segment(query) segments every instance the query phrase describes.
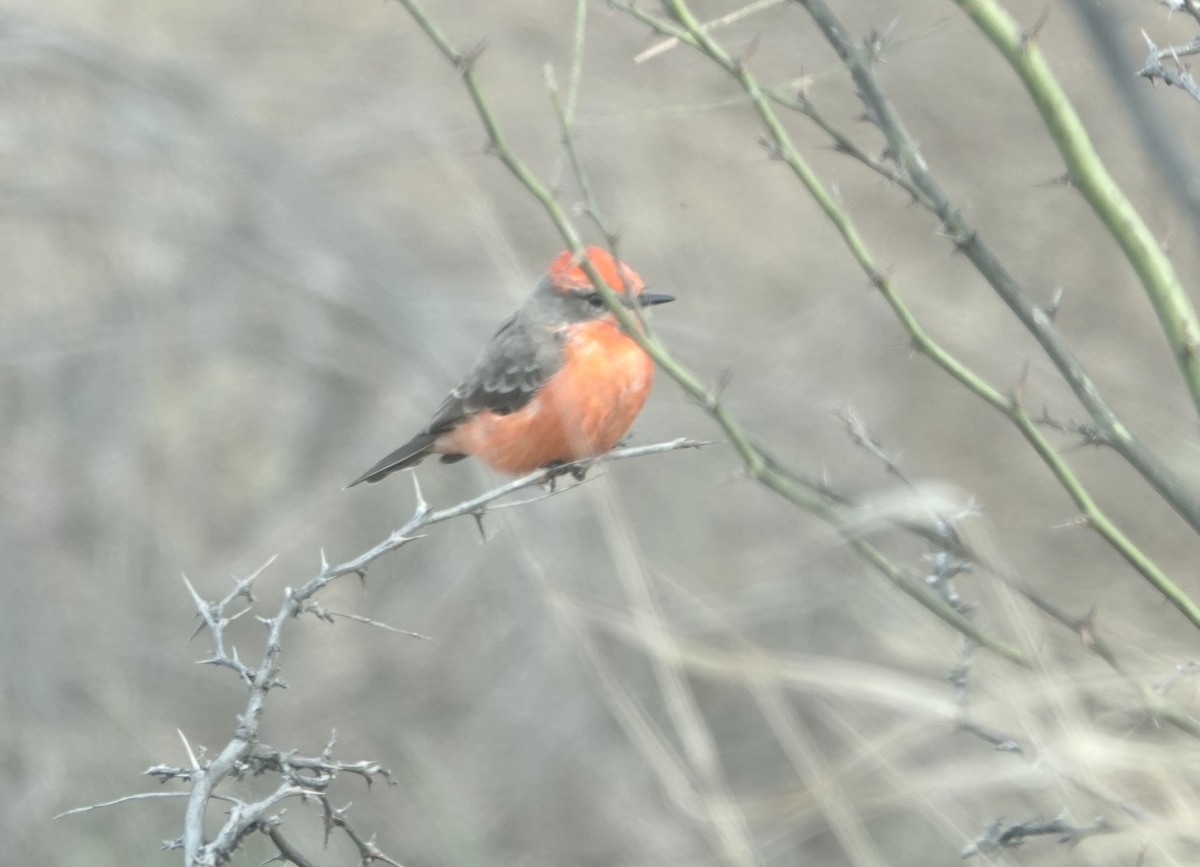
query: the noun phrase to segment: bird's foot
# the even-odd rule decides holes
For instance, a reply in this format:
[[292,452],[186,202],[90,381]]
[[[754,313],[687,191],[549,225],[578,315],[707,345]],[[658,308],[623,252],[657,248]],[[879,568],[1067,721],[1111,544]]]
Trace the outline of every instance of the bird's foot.
[[569,463],[561,461],[554,461],[545,466],[546,474],[546,481],[552,493],[555,489],[557,479],[569,473],[575,481],[583,481],[589,468],[589,464]]

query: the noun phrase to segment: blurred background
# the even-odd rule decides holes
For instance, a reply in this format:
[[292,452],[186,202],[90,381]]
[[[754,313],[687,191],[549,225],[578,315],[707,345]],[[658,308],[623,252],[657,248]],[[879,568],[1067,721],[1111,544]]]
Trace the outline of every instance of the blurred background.
[[[245,693],[229,671],[193,665],[210,650],[180,576],[211,598],[276,555],[257,587],[263,614],[275,612],[282,590],[372,546],[410,517],[416,501],[406,473],[345,493],[341,487],[417,430],[562,245],[550,223],[493,156],[459,79],[396,3],[12,2],[0,9],[0,690],[0,829],[10,864],[177,864],[159,845],[181,834],[183,800],[143,801],[56,820],[64,810],[158,787],[145,767],[188,762],[182,740],[215,754],[232,735]],[[317,755],[336,728],[341,760],[375,759],[395,772],[396,787],[339,780],[333,797],[388,855],[407,865],[952,864],[992,820],[1064,815],[1080,826],[1104,815],[1116,832],[1066,849],[1045,838],[991,859],[1024,864],[1192,864],[1199,766],[1192,746],[1137,712],[1136,689],[983,573],[959,579],[981,622],[1044,663],[1036,675],[980,653],[970,673],[971,716],[1036,748],[1036,761],[957,732],[949,671],[961,661],[959,638],[858,561],[825,527],[746,478],[727,445],[608,465],[576,490],[486,518],[452,522],[322,594],[323,605],[429,635],[421,642],[348,621],[291,623],[284,645],[285,692],[272,693],[262,727],[268,744]],[[1005,421],[908,348],[905,335],[804,191],[759,145],[760,127],[732,81],[687,48],[634,60],[660,41],[626,13],[590,3],[577,111],[577,143],[607,220],[622,229],[621,252],[652,288],[680,299],[655,313],[658,335],[705,380],[723,381],[728,407],[784,461],[882,509],[979,507],[968,531],[1054,603],[1079,616],[1092,609],[1134,678],[1152,686],[1197,655],[1194,630],[1076,519],[1074,506]],[[873,1],[832,4],[857,34],[895,26],[880,74],[937,175],[1035,298],[1063,289],[1059,326],[1128,423],[1193,485],[1200,485],[1195,416],[1136,278],[1076,193],[1016,78],[953,3]],[[1026,401],[1065,421],[1084,417],[1054,369],[928,216],[794,115],[787,124],[931,334],[1006,391],[1029,365]],[[1053,5],[1037,36],[1105,158],[1192,285],[1199,265],[1189,220],[1141,143],[1107,61],[1131,76],[1144,57],[1143,28],[1161,45],[1191,40],[1195,23],[1148,2],[1102,4],[1129,58],[1097,52],[1071,7]],[[428,2],[429,12],[463,50],[487,40],[477,71],[514,149],[573,206],[578,202],[543,81],[547,63],[565,85],[572,59],[574,3]],[[797,86],[873,154],[882,149],[835,58],[798,4],[779,4],[717,32],[767,83]],[[1111,515],[1185,589],[1195,594],[1196,537],[1111,452],[1073,448],[1066,456]],[[661,375],[632,441],[720,437],[709,419]],[[430,464],[417,473],[434,506],[452,505],[502,481],[477,464]],[[335,834],[324,853],[319,811],[297,803],[284,816],[286,831],[320,863],[356,864],[354,850]],[[851,441],[832,411],[851,407],[931,500],[915,496]],[[1180,142],[1196,141],[1200,112],[1179,92],[1139,82],[1138,97],[1166,115]],[[245,617],[233,631],[242,658],[258,658],[263,630]],[[902,565],[923,570],[921,548],[878,535]],[[248,839],[238,863],[258,864],[275,854],[266,837]],[[1041,1],[1010,4],[1031,28],[1048,8]],[[740,4],[697,1],[698,16],[713,19]],[[1189,708],[1197,699],[1186,679],[1170,693]]]

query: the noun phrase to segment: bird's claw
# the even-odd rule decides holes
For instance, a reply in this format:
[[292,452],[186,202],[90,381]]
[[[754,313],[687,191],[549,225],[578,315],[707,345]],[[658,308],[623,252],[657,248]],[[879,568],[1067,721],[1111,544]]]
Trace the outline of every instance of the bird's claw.
[[555,461],[545,466],[546,481],[551,492],[555,492],[556,482],[559,477],[569,474],[576,481],[583,481],[589,468],[589,464],[569,463],[561,461]]

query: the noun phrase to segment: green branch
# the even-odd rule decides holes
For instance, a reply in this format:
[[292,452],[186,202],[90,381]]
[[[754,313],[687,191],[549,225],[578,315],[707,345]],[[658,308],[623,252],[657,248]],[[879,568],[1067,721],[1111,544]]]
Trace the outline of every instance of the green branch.
[[1105,444],[1119,453],[1196,532],[1200,532],[1200,502],[1185,483],[1124,424],[1055,326],[1052,316],[1035,302],[987,244],[967,221],[928,167],[890,99],[880,86],[875,70],[879,46],[873,39],[861,46],[854,42],[823,0],[800,0],[852,76],[859,96],[868,113],[884,135],[898,171],[917,192],[912,194],[942,221],[945,232],[1041,346],[1091,417]]
[[[976,625],[924,585],[910,577],[870,543],[819,494],[776,466],[754,443],[750,435],[726,409],[714,391],[703,384],[691,371],[674,359],[657,338],[644,328],[637,315],[624,306],[583,253],[583,246],[577,231],[551,192],[511,151],[473,71],[479,51],[466,56],[455,49],[414,0],[398,0],[439,50],[458,69],[487,134],[492,151],[545,210],[569,248],[580,257],[580,264],[623,328],[678,385],[707,411],[723,430],[752,478],[835,528],[855,552],[901,590],[953,628],[985,648],[1023,667],[1032,667],[1031,661],[1021,650]],[[831,198],[827,200],[834,213],[839,213]],[[848,231],[854,231],[847,217],[844,222]],[[820,185],[814,174],[811,181]]]
[[972,392],[1008,417],[1051,471],[1059,483],[1081,510],[1088,524],[1196,627],[1200,629],[1200,608],[1172,581],[1101,510],[1078,478],[1016,401],[1007,397],[928,336],[895,290],[889,278],[877,265],[849,215],[839,206],[807,164],[775,114],[770,101],[744,62],[734,60],[701,29],[683,0],[665,0],[665,5],[688,36],[687,43],[708,56],[741,84],[771,135],[773,153],[790,168],[842,236],[851,254],[892,308],[900,322],[912,339],[914,346]]
[[1037,44],[1036,33],[1028,34],[996,0],[955,0],[1015,70],[1040,113],[1066,165],[1071,180],[1121,248],[1137,274],[1158,317],[1195,406],[1200,411],[1200,321],[1166,254],[1149,228],[1105,168],[1080,119],[1050,69]]

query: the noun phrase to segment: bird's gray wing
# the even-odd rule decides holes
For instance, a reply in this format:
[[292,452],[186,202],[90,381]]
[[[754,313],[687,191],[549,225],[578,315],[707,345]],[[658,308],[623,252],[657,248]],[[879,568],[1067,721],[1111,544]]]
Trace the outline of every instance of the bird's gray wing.
[[447,397],[423,433],[440,434],[449,431],[466,419],[486,409],[504,416],[526,406],[541,387],[563,364],[561,343],[552,333],[534,334],[518,314],[514,314],[498,329],[473,369]]
[[[440,436],[481,411],[489,410],[501,415],[513,413],[528,404],[541,387],[561,366],[563,361],[561,343],[553,333],[535,334],[518,313],[506,320],[491,339],[472,371],[447,396],[427,427],[407,443],[389,454],[347,487],[364,482],[376,482],[392,472],[415,465],[429,454],[435,442]],[[465,455],[448,454],[441,456],[444,462],[460,461]]]

